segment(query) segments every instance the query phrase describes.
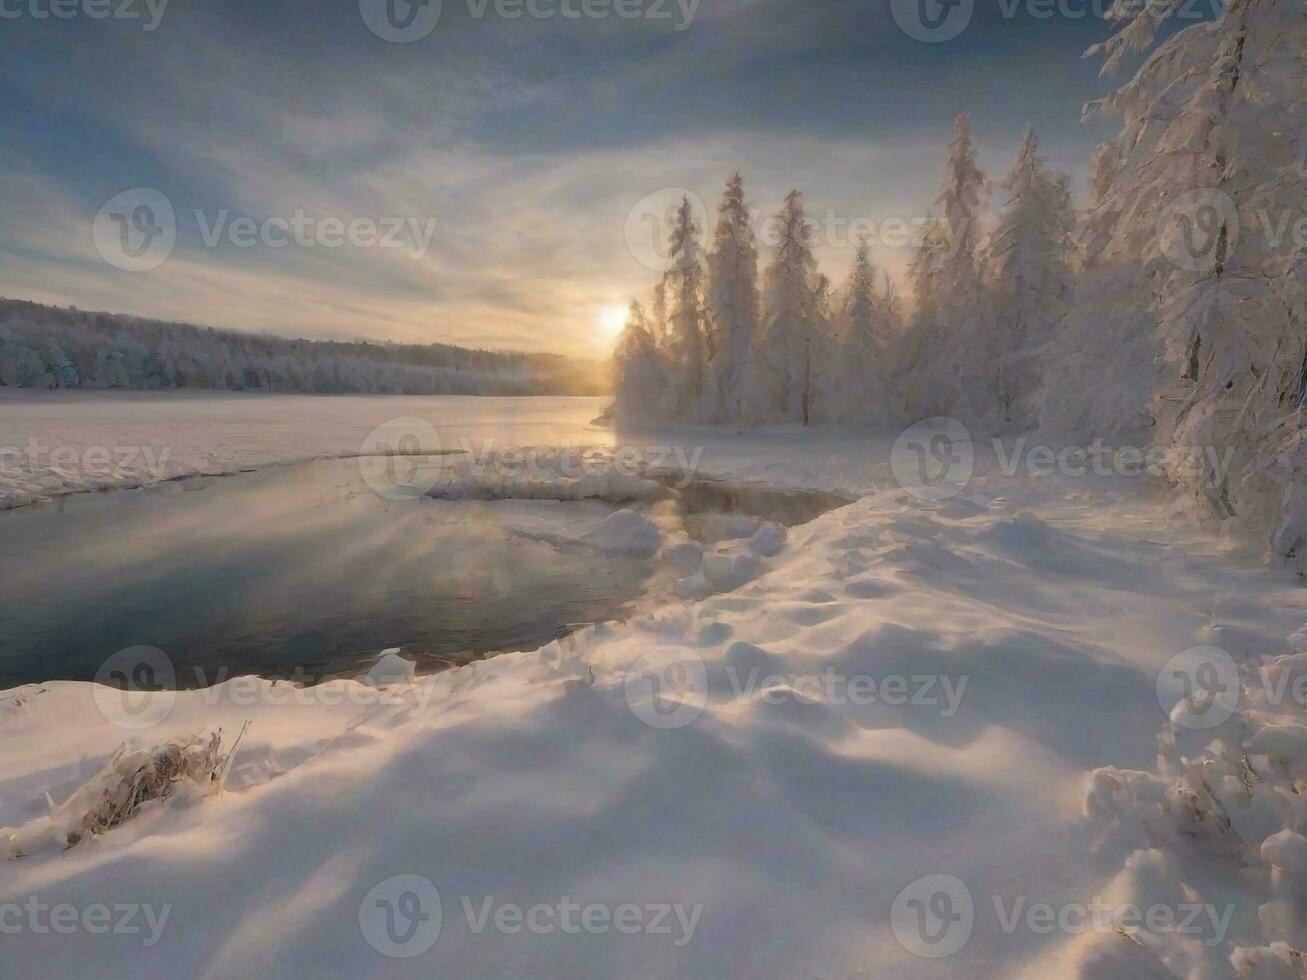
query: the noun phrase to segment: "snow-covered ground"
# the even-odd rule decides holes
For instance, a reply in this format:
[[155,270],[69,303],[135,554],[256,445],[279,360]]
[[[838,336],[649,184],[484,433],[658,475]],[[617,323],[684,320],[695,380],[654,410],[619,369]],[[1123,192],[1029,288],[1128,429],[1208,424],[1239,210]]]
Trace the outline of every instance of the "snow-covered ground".
[[[891,436],[679,431],[616,439],[650,456],[668,445],[698,456],[698,475],[827,489],[860,499],[789,533],[781,549],[754,547],[760,576],[732,591],[676,602],[546,647],[380,688],[347,680],[307,690],[248,680],[205,691],[128,696],[94,684],[56,683],[0,694],[0,817],[16,859],[0,864],[0,972],[22,976],[548,977],[847,978],[1292,977],[1261,954],[1230,962],[1236,946],[1264,946],[1294,913],[1297,842],[1285,837],[1259,855],[1261,839],[1300,819],[1292,788],[1302,709],[1283,716],[1291,730],[1213,728],[1240,757],[1244,735],[1256,736],[1249,775],[1236,765],[1211,777],[1228,816],[1242,786],[1264,786],[1254,820],[1229,819],[1253,846],[1239,855],[1200,842],[1232,839],[1201,793],[1169,797],[1157,762],[1159,733],[1177,731],[1190,760],[1207,744],[1200,728],[1167,720],[1177,682],[1212,683],[1190,649],[1217,647],[1245,670],[1302,646],[1307,594],[1287,571],[1265,567],[1260,552],[1167,515],[1167,495],[1136,476],[1003,475],[992,452],[978,448],[974,476],[940,492],[903,490],[891,472]],[[227,743],[249,721],[222,794],[181,793],[104,834],[62,849],[87,803],[60,808],[128,739],[144,749],[222,726]],[[1286,905],[1263,924],[1258,908],[1276,898]],[[86,438],[113,442],[122,432],[109,424]],[[122,906],[102,929],[98,906]],[[309,446],[288,430],[278,445]]]

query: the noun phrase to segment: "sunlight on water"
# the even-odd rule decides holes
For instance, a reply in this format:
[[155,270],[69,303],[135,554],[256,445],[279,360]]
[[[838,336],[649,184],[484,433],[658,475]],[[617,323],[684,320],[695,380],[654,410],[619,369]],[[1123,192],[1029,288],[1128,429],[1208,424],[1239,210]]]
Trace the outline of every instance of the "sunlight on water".
[[149,490],[67,498],[62,503],[0,514],[5,546],[0,560],[0,687],[50,679],[90,679],[106,656],[133,644],[160,647],[176,662],[179,686],[217,682],[221,671],[291,677],[298,666],[311,677],[355,672],[382,648],[397,646],[428,665],[463,661],[493,651],[535,648],[572,624],[613,618],[640,592],[648,567],[581,547],[553,546],[515,532],[525,526],[566,526],[579,531],[605,517],[613,509],[601,503],[388,501],[368,491],[355,461],[328,461],[271,469],[231,478],[184,481]]

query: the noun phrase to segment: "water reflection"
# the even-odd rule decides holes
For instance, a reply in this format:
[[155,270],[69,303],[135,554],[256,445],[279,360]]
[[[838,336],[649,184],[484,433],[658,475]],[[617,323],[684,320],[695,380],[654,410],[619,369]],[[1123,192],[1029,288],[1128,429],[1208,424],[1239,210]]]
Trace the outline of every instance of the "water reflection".
[[61,504],[0,513],[0,686],[52,679],[90,679],[104,659],[124,646],[149,645],[164,649],[177,665],[179,687],[213,682],[226,672],[289,676],[300,666],[312,677],[351,672],[382,647],[398,646],[428,662],[463,662],[486,652],[536,647],[576,623],[614,618],[640,590],[648,568],[642,563],[530,540],[512,530],[524,524],[572,525],[576,531],[611,512],[600,503],[389,501],[367,490],[354,461],[326,461],[271,469],[231,478],[185,481],[148,490],[68,498]]

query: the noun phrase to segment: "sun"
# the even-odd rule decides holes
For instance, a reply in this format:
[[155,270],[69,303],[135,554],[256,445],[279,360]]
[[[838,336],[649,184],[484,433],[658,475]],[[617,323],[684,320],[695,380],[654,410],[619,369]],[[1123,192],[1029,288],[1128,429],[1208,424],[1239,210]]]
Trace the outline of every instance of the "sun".
[[626,307],[619,306],[609,306],[601,308],[598,315],[598,321],[599,329],[606,338],[611,340],[617,338],[624,328],[627,315]]

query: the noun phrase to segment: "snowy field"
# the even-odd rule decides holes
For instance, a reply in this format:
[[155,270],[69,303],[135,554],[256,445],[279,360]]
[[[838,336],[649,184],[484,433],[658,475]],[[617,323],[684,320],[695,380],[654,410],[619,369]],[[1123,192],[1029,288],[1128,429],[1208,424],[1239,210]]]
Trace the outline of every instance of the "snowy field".
[[[89,684],[56,682],[0,693],[0,820],[13,860],[0,864],[0,972],[5,976],[747,978],[1292,978],[1299,966],[1269,943],[1292,937],[1307,841],[1293,834],[1307,817],[1297,792],[1301,713],[1247,695],[1211,730],[1167,718],[1195,647],[1220,648],[1249,679],[1263,662],[1306,647],[1307,594],[1290,572],[1265,566],[1260,550],[1205,532],[1165,508],[1170,496],[1138,476],[1002,473],[1002,455],[977,444],[974,476],[938,499],[900,488],[890,468],[892,437],[678,430],[641,435],[645,449],[675,446],[697,459],[697,475],[839,491],[860,499],[789,533],[780,550],[751,541],[703,562],[699,575],[747,557],[757,577],[733,590],[687,589],[688,598],[543,648],[413,680],[390,658],[391,672],[306,690],[242,680],[205,691],[130,696]],[[170,474],[348,452],[373,425],[440,399],[277,399],[278,424],[261,424],[262,399],[205,396],[158,403],[168,424],[131,397],[7,398],[0,405],[0,443],[175,446]],[[249,721],[221,793],[186,792],[147,806],[122,826],[64,849],[123,741],[143,750],[222,727],[226,743]],[[612,434],[585,428],[594,406],[577,404],[561,419],[513,401],[531,441],[612,442]],[[9,486],[13,495],[51,495],[72,485],[35,467]]]

